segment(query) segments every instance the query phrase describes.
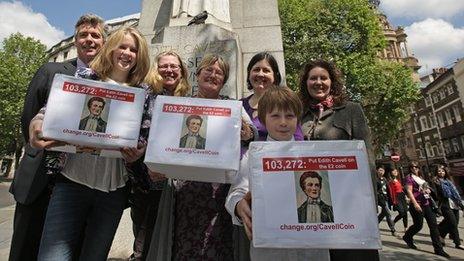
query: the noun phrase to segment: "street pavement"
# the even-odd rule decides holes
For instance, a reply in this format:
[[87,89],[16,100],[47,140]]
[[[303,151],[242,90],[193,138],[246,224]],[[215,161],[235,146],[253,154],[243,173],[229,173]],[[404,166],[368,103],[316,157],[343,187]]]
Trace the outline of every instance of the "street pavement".
[[[380,253],[380,261],[398,260],[405,261],[422,260],[426,261],[433,260],[447,260],[434,254],[428,228],[424,220],[424,228],[414,238],[418,250],[409,249],[401,238],[403,234],[402,222],[398,222],[396,225],[398,231],[396,236],[392,236],[385,221],[380,222],[380,231],[383,247]],[[0,261],[6,261],[8,257],[12,231],[14,208],[14,201],[12,197],[8,192],[10,181],[0,179]],[[127,260],[128,256],[130,255],[133,243],[133,239],[131,227],[130,213],[127,208],[124,213],[117,232],[115,236],[108,260],[117,261]],[[464,250],[455,249],[453,242],[449,239],[446,240],[447,246],[443,249],[451,256],[451,260],[464,260]],[[464,239],[464,221],[461,221],[459,228],[460,235]],[[461,212],[460,214],[461,220],[464,219]],[[412,224],[411,218],[408,224]]]

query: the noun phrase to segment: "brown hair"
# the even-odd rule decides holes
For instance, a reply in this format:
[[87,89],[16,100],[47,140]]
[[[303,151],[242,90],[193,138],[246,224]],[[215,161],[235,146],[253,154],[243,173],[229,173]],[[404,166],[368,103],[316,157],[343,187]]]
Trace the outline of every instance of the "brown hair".
[[204,56],[196,70],[196,75],[198,76],[203,69],[212,65],[217,62],[224,74],[224,78],[223,83],[224,85],[227,81],[229,76],[229,65],[221,56],[214,54],[208,54]]
[[153,67],[147,75],[145,82],[152,87],[153,91],[160,94],[163,88],[162,83],[162,78],[158,71],[158,64],[161,58],[165,56],[172,56],[178,59],[181,72],[181,78],[178,84],[175,88],[174,92],[174,96],[178,96],[183,97],[187,95],[190,91],[191,87],[188,81],[188,71],[186,66],[179,55],[175,51],[169,50],[171,51],[165,51],[160,53],[155,57],[155,61]]
[[85,14],[81,16],[78,20],[75,25],[74,39],[76,40],[80,28],[79,27],[84,24],[89,24],[94,27],[98,27],[99,30],[102,35],[104,41],[107,37],[107,27],[104,22],[104,20],[100,17],[94,14],[88,13],[90,14]]
[[302,105],[300,100],[297,94],[287,87],[281,87],[274,85],[265,90],[263,95],[260,99],[258,105],[258,117],[262,124],[266,125],[265,119],[267,113],[271,113],[275,109],[282,111],[290,111],[294,113],[298,120],[299,124],[302,112]]
[[450,180],[451,178],[451,177],[448,172],[447,168],[443,165],[438,165],[435,172],[435,176],[438,177],[438,171],[439,169],[443,169],[445,173],[445,174],[444,178]]
[[344,86],[342,73],[335,65],[333,62],[320,59],[315,59],[317,60],[312,60],[307,63],[301,73],[300,72],[299,91],[300,97],[305,107],[310,104],[315,103],[315,101],[308,92],[307,85],[307,80],[309,76],[309,72],[314,68],[319,67],[325,69],[329,74],[331,82],[330,91],[330,95],[332,95],[333,99],[335,105],[340,105],[345,103],[347,99],[346,91]]
[[305,190],[305,185],[304,183],[307,178],[317,178],[319,180],[319,184],[321,188],[322,186],[322,178],[317,172],[313,171],[307,171],[302,174],[299,181],[300,186],[303,191]]
[[200,125],[202,125],[203,119],[201,116],[194,114],[190,115],[189,115],[186,120],[186,125],[189,126],[191,120],[195,119],[200,120]]
[[96,96],[95,96],[93,97],[92,97],[88,100],[87,105],[88,108],[90,109],[92,103],[95,101],[103,103],[103,107],[104,107],[106,103],[104,99],[100,97]]
[[413,171],[412,173],[412,167],[414,166],[418,167],[418,176],[421,177],[422,177],[422,172],[420,168],[419,163],[416,161],[411,161],[409,165],[409,170],[412,175]]
[[95,58],[90,64],[90,66],[102,80],[107,80],[114,67],[112,56],[114,51],[118,48],[126,35],[131,35],[135,40],[137,47],[137,51],[136,64],[131,70],[125,83],[131,86],[139,86],[143,81],[150,69],[150,62],[148,54],[148,47],[145,39],[137,29],[128,27],[123,27],[112,33]]

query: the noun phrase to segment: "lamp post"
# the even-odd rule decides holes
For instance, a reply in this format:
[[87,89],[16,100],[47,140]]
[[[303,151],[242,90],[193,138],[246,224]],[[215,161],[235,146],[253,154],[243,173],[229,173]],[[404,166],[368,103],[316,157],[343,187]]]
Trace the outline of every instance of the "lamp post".
[[[422,130],[422,128],[421,123],[419,118],[418,122],[419,134],[421,139],[421,143],[422,147],[424,150],[426,160],[426,164],[427,176],[428,178],[430,171],[429,166],[429,162],[427,150],[425,144],[423,135]],[[416,111],[414,114],[415,119],[418,119],[418,115]]]

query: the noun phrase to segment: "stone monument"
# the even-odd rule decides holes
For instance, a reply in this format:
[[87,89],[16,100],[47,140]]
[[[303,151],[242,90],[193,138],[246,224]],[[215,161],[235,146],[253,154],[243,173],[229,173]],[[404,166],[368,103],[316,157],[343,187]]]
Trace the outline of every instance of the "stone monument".
[[[276,57],[282,75],[285,75],[283,48],[278,11],[277,0],[147,0],[143,0],[141,13],[138,28],[146,38],[149,44],[152,58],[162,51],[173,50],[179,53],[189,69],[189,80],[195,91],[196,83],[195,71],[198,64],[206,53],[213,53],[221,55],[230,65],[231,70],[229,79],[223,89],[222,94],[235,98],[240,98],[247,94],[246,81],[246,66],[253,55],[262,51],[269,51]],[[204,24],[187,26],[188,22],[196,15],[204,11],[208,12],[208,17]]]

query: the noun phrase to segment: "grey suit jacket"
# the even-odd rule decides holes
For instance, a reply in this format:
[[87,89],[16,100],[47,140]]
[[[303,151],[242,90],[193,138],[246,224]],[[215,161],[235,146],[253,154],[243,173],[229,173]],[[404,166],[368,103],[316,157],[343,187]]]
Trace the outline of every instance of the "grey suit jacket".
[[[206,139],[199,135],[197,136],[196,149],[205,149],[205,147]],[[180,139],[180,143],[179,147],[181,148],[185,148],[187,139],[188,138],[188,134],[186,134]]]
[[[59,73],[73,76],[76,73],[77,59],[70,62],[56,63],[48,63],[41,66],[32,79],[28,88],[21,118],[21,127],[25,141],[29,143],[29,135],[28,131],[30,121],[46,103],[49,95],[51,85],[55,74]],[[9,191],[13,194],[16,201],[22,204],[28,204],[33,202],[43,191],[49,183],[49,178],[45,173],[43,161],[43,151],[32,148],[26,145],[25,148],[25,153],[16,172]]]
[[[321,200],[319,203],[319,205],[321,213],[321,222],[324,223],[330,223],[334,222],[333,210],[332,206],[330,206],[326,204]],[[308,203],[306,200],[298,209],[298,219],[299,223],[307,223],[307,207]]]
[[[106,130],[106,128],[107,122],[106,122],[102,119],[99,117],[97,121],[97,125],[96,132],[100,132],[104,133]],[[78,129],[81,130],[85,130],[85,128],[87,124],[87,122],[90,116],[88,116],[80,120],[79,127]]]

